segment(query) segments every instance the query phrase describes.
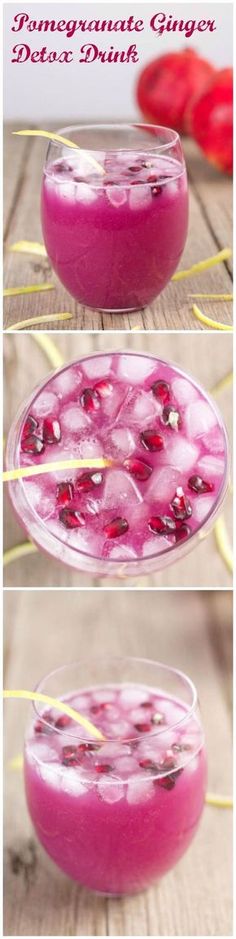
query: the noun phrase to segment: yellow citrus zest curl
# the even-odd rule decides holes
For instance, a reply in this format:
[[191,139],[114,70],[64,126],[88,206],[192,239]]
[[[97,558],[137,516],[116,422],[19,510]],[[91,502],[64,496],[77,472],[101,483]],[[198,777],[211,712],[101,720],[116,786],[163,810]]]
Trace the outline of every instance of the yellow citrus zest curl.
[[233,799],[230,797],[211,793],[207,793],[205,799],[206,804],[211,805],[215,807],[226,808],[233,808]]
[[195,274],[200,273],[207,270],[221,262],[229,259],[232,255],[232,250],[228,248],[223,249],[215,255],[202,261],[198,262],[190,267],[190,268],[183,271],[179,271],[175,273],[171,279],[172,281],[176,281],[187,278]]
[[19,321],[7,328],[7,333],[16,331],[26,329],[30,326],[38,325],[40,323],[48,323],[56,321],[57,322],[72,319],[73,314],[68,312],[59,313],[46,315],[38,315],[27,319],[22,321]]
[[112,465],[114,461],[100,457],[102,458],[75,459],[59,461],[55,461],[31,466],[21,467],[3,472],[2,477],[3,482],[7,482],[39,475],[62,470],[81,469],[100,469]]
[[35,331],[31,334],[33,339],[38,345],[46,355],[49,362],[56,369],[63,366],[64,362],[64,358],[54,342],[51,337],[44,333]]
[[55,289],[55,285],[48,283],[31,285],[25,286],[21,286],[9,288],[5,288],[3,291],[3,296],[5,297],[21,295],[37,292],[41,292],[50,290]]
[[37,547],[29,541],[27,541],[19,545],[16,545],[9,549],[4,552],[3,557],[3,566],[5,567],[10,563],[20,559],[25,556],[29,555],[29,554],[37,552]]
[[[73,149],[80,150],[79,146],[74,142],[56,133],[50,132],[40,129],[29,129],[25,130],[21,130],[13,133],[14,135],[25,136],[34,136],[38,137],[45,138],[53,142],[57,142],[68,147]],[[95,159],[90,152],[83,150],[85,152],[89,162],[98,170],[101,175],[105,174],[105,170]]]
[[42,243],[25,240],[21,240],[8,246],[7,249],[9,251],[19,253],[31,253],[40,256],[47,257],[47,254],[45,246]]
[[226,527],[225,522],[224,516],[222,514],[217,520],[215,524],[214,529],[215,537],[218,550],[228,569],[231,574],[233,573],[233,554],[232,549],[230,544]]
[[192,299],[200,299],[215,300],[219,300],[228,302],[233,300],[233,294],[223,294],[203,293],[192,293],[194,294],[189,294],[189,298]]
[[202,312],[196,304],[193,304],[192,310],[196,318],[205,325],[220,331],[226,331],[233,332],[233,326],[216,321],[202,313]]
[[211,391],[211,394],[215,396],[220,392],[224,390],[232,384],[233,378],[233,372],[231,371],[223,378],[218,381]]
[[38,692],[33,692],[26,690],[19,689],[15,690],[3,690],[3,698],[7,699],[11,698],[16,699],[20,699],[34,701],[40,703],[46,704],[60,711],[70,717],[86,730],[91,736],[103,741],[106,739],[98,728],[89,721],[89,719],[82,715],[64,701],[59,699],[55,699],[49,695]]

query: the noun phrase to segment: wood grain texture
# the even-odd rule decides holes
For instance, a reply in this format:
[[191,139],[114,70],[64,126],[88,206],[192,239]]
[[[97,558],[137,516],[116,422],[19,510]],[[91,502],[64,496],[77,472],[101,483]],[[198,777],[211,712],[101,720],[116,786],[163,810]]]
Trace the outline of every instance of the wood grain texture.
[[[129,334],[126,338],[113,334],[109,336],[102,334],[93,335],[62,333],[55,337],[57,347],[62,351],[65,361],[69,361],[76,357],[96,350],[126,348],[151,351],[161,357],[172,360],[188,371],[209,390],[232,368],[232,336],[225,334],[171,334],[149,335]],[[20,404],[31,393],[36,383],[44,378],[50,370],[45,354],[38,348],[33,334],[23,335],[4,337],[5,365],[4,430],[5,436]],[[231,587],[231,577],[217,550],[213,533],[209,535],[194,551],[157,574],[143,578],[126,578],[125,586],[172,587]],[[5,586],[11,587],[88,586],[123,586],[124,582],[115,578],[99,579],[80,574],[41,553],[35,554],[5,567]],[[9,504],[5,488],[5,549],[22,542],[25,538]],[[217,399],[218,405],[226,422],[230,438],[232,440],[232,387],[221,392]],[[224,509],[229,536],[232,537],[232,496],[228,494]]]
[[[209,765],[208,790],[230,795],[232,790],[231,754],[232,591],[216,592],[115,592],[44,592],[18,591],[5,593],[4,637],[5,641],[5,687],[33,687],[41,677],[53,668],[105,650],[107,654],[131,655],[154,658],[181,669],[191,677],[198,690],[207,742]],[[5,707],[5,894],[5,922],[4,935],[26,936],[228,936],[232,934],[231,904],[232,888],[231,883],[232,811],[206,806],[198,833],[185,857],[160,883],[136,897],[110,900],[94,896],[70,881],[51,863],[37,842],[26,809],[21,772],[10,771],[8,761],[22,751],[24,730],[29,708],[25,702],[7,701]],[[230,652],[227,656],[218,655],[219,645]]]
[[[192,314],[192,302],[188,295],[195,292],[232,293],[231,266],[228,261],[204,273],[176,283],[170,283],[161,296],[145,309],[133,314],[105,314],[80,305],[68,294],[52,271],[48,260],[30,255],[17,255],[6,250],[4,287],[10,287],[48,281],[55,285],[55,290],[42,294],[32,294],[5,299],[4,328],[33,315],[70,311],[74,318],[61,324],[62,330],[130,330],[134,325],[146,330],[176,329],[203,330],[202,326]],[[220,248],[232,246],[232,186],[230,178],[220,173],[208,164],[192,141],[186,139],[184,146],[189,179],[190,199],[190,218],[188,239],[180,266],[181,270],[187,268],[198,261],[215,254]],[[5,125],[5,140],[4,227],[6,249],[13,243],[20,240],[42,241],[40,221],[40,191],[43,165],[46,151],[45,141],[34,138],[16,138],[12,136],[13,125]],[[215,319],[229,324],[232,320],[232,308],[228,302],[204,302],[203,310]],[[52,323],[49,328],[57,330],[57,323]],[[45,329],[45,324],[39,324],[39,329]]]

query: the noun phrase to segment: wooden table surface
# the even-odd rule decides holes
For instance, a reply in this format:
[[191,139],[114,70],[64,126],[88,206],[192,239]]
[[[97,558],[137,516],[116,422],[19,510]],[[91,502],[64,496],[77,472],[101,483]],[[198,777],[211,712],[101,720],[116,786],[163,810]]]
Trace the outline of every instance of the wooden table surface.
[[[70,311],[73,315],[73,319],[60,324],[62,329],[97,330],[128,330],[136,325],[146,330],[157,329],[187,329],[192,330],[204,328],[192,314],[192,302],[188,294],[197,292],[214,293],[232,293],[231,262],[226,262],[204,273],[179,282],[169,284],[164,293],[145,309],[133,314],[103,314],[96,310],[92,311],[76,302],[60,284],[47,259],[28,254],[16,254],[6,250],[4,286],[8,287],[49,282],[55,284],[55,290],[5,299],[4,328],[33,315]],[[232,245],[232,183],[230,178],[211,167],[202,156],[194,143],[186,139],[184,145],[189,180],[190,198],[190,213],[189,232],[186,247],[180,263],[180,269],[186,269],[196,262],[213,255],[221,249]],[[4,233],[6,248],[18,240],[42,241],[40,221],[40,191],[43,165],[47,146],[44,140],[32,138],[17,138],[12,136],[13,125],[5,125]],[[231,304],[226,302],[199,301],[201,308],[216,320],[230,323],[232,319]],[[53,323],[48,328],[57,329],[59,324]],[[45,325],[39,324],[39,329],[46,329]]]
[[[9,564],[5,569],[5,587],[92,586],[125,586],[194,587],[231,587],[231,576],[217,550],[214,535],[210,534],[193,551],[161,572],[148,577],[119,580],[115,578],[99,579],[77,572],[40,552]],[[232,369],[232,337],[228,334],[205,333],[189,334],[165,334],[151,335],[129,334],[124,338],[114,334],[108,336],[104,334],[92,335],[60,334],[55,337],[57,348],[61,350],[65,361],[69,361],[76,357],[94,350],[125,348],[149,350],[161,357],[175,361],[201,382],[209,390]],[[5,364],[4,428],[6,436],[20,403],[33,389],[38,380],[42,380],[51,369],[45,355],[38,347],[34,334],[24,334],[4,336]],[[5,549],[26,540],[23,532],[15,518],[5,490]],[[232,390],[231,386],[217,394],[217,401],[231,436],[232,404]],[[224,510],[228,531],[231,538],[232,497],[228,493]]]
[[[209,764],[208,791],[228,795],[232,792],[231,763],[231,687],[232,655],[231,641],[232,591],[209,592],[131,592],[44,592],[18,591],[5,593],[5,688],[33,688],[39,679],[53,668],[105,650],[107,654],[130,655],[153,658],[182,669],[189,675],[197,687],[206,734]],[[106,899],[91,894],[73,883],[52,864],[37,842],[26,809],[21,771],[11,770],[8,762],[22,752],[24,730],[30,706],[24,702],[8,701],[5,705],[6,776],[5,789],[5,935],[24,936],[228,936],[232,934],[231,905],[231,868],[232,810],[206,806],[198,832],[186,855],[173,870],[157,885],[135,897],[119,899]]]

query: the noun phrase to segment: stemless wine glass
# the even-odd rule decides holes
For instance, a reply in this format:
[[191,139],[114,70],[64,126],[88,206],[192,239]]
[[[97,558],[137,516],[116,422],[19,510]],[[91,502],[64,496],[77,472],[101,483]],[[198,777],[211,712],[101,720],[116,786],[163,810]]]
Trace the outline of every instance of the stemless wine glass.
[[186,171],[180,140],[176,132],[168,128],[142,124],[113,125],[71,126],[60,129],[59,134],[73,141],[81,149],[73,149],[54,141],[49,144],[44,170],[41,207],[43,236],[50,261],[60,280],[75,299],[92,308],[98,308],[103,311],[122,312],[140,309],[150,303],[164,288],[177,268],[186,241],[188,218],[188,199]]
[[[42,475],[12,481],[9,486],[10,497],[20,522],[37,545],[66,564],[91,574],[117,576],[138,576],[162,569],[193,548],[212,526],[226,493],[228,478],[228,445],[225,427],[215,403],[197,383],[177,366],[147,354],[126,352],[98,353],[79,360],[54,373],[36,389],[20,409],[11,428],[7,444],[6,461],[8,469],[79,458],[86,460],[84,469],[53,470]],[[111,459],[112,465],[97,471],[90,467],[90,461],[97,458]]]
[[25,746],[25,782],[28,807],[39,840],[54,862],[68,875],[88,888],[107,895],[131,894],[144,889],[174,866],[187,849],[197,829],[204,804],[207,771],[204,737],[195,688],[190,679],[181,672],[153,661],[107,657],[78,663],[57,669],[39,683],[36,690],[63,700],[88,717],[103,734],[104,739],[100,741],[90,736],[75,722],[55,709],[37,703],[26,735]]

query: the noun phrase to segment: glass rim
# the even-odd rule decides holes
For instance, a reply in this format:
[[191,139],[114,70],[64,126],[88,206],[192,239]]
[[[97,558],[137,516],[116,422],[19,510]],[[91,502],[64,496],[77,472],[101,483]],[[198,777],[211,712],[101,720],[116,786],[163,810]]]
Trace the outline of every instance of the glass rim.
[[[125,746],[144,739],[152,739],[158,737],[179,727],[188,722],[196,711],[199,706],[198,696],[195,684],[189,676],[182,670],[161,662],[157,660],[134,656],[116,655],[107,656],[94,656],[84,658],[68,664],[60,666],[46,674],[34,687],[34,691],[43,693],[43,688],[46,682],[52,678],[71,669],[79,668],[84,670],[86,666],[93,663],[97,666],[106,662],[113,664],[132,663],[140,665],[153,667],[157,669],[161,669],[163,673],[168,673],[174,677],[180,679],[183,685],[190,691],[192,698],[191,704],[183,717],[171,724],[160,726],[156,726],[151,733],[139,733],[125,740],[121,740],[121,744]],[[66,737],[70,736],[74,739],[84,742],[88,741],[88,737],[83,737],[83,728],[81,724],[81,733],[79,729],[80,726],[78,722],[78,732],[71,732],[66,728],[54,728],[58,734]],[[33,701],[32,708],[36,715],[46,726],[51,728],[51,723],[43,718],[38,710],[39,702]],[[106,743],[113,743],[117,742],[119,738],[115,737],[109,737],[99,742],[101,746]],[[127,681],[125,684],[132,686],[136,684],[135,681],[131,682]],[[93,686],[89,684],[88,688],[93,687],[100,688],[100,685]],[[99,744],[98,738],[90,738],[94,741]],[[84,690],[81,686],[80,693],[87,689],[85,684]],[[60,700],[65,700],[65,696],[57,699]],[[95,721],[90,722],[96,727]],[[168,698],[174,697],[168,694]]]
[[[152,146],[147,143],[147,149],[152,151],[160,151],[167,150],[179,143],[182,151],[180,136],[177,131],[169,127],[162,125],[144,122],[120,122],[102,123],[98,122],[96,123],[86,124],[84,123],[67,125],[59,128],[54,132],[63,136],[74,131],[106,131],[118,130],[123,131],[127,130],[137,131],[141,130],[148,131],[154,131],[157,138],[158,132],[171,135],[169,141],[157,144],[157,143]],[[115,146],[104,149],[109,149],[109,152],[135,152],[138,146]],[[47,153],[52,145],[57,148],[66,147],[66,143],[62,143],[55,140],[50,140]],[[85,152],[97,153],[98,147],[80,147],[79,149]],[[78,147],[67,147],[68,151],[75,153],[78,151]],[[145,144],[142,149],[146,149]]]
[[[38,524],[39,529],[45,531],[54,542],[58,542],[70,550],[75,558],[80,556],[95,562],[103,561],[109,574],[115,575],[120,566],[124,563],[129,569],[135,563],[145,568],[145,562],[149,563],[160,558],[170,556],[175,553],[177,557],[181,557],[181,548],[190,544],[199,533],[203,531],[209,520],[213,518],[223,502],[227,490],[229,471],[229,446],[228,435],[224,420],[214,400],[209,393],[204,391],[201,385],[176,363],[169,359],[161,359],[154,353],[131,350],[110,350],[96,352],[73,359],[68,363],[51,372],[39,385],[27,404],[27,407],[19,408],[15,420],[10,429],[6,449],[6,465],[10,470],[13,466],[8,464],[8,453],[10,436],[17,420],[23,421],[28,412],[29,407],[33,405],[43,387],[47,385],[50,380],[76,364],[82,364],[84,360],[107,355],[118,356],[123,354],[151,358],[156,360],[161,365],[170,365],[182,376],[193,384],[199,392],[204,392],[204,399],[210,399],[211,406],[216,414],[217,421],[224,436],[224,448],[225,469],[222,479],[221,485],[213,506],[206,515],[203,521],[198,524],[188,537],[178,544],[173,543],[149,555],[134,558],[118,559],[102,558],[81,549],[77,550],[76,547],[48,530],[47,519],[41,519],[27,497],[27,487],[23,478],[9,483],[9,489],[19,486],[24,495],[27,505]],[[14,447],[18,448],[20,442],[21,426],[17,435],[17,441]],[[17,466],[21,465],[17,460]]]

